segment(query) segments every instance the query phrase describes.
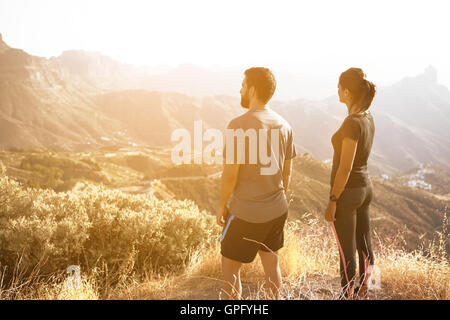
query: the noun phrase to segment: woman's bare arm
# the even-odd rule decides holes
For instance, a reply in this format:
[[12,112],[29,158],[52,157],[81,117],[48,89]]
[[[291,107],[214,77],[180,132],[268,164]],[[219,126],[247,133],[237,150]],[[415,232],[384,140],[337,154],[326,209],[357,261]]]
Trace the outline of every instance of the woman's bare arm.
[[340,162],[336,175],[331,193],[337,198],[339,198],[346,186],[350,173],[352,169],[357,147],[357,141],[353,140],[349,138],[343,138]]

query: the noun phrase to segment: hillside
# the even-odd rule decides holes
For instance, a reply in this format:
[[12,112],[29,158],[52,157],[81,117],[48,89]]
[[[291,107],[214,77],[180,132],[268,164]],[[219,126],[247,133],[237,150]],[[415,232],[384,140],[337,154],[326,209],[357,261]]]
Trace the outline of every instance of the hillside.
[[120,135],[124,128],[118,120],[111,118],[96,110],[96,106],[92,102],[91,96],[99,94],[104,91],[69,74],[67,69],[56,66],[46,59],[30,55],[19,49],[10,48],[0,39],[0,146],[4,148],[45,147],[57,150],[70,150],[87,149],[109,144],[109,141],[126,144],[130,141]]
[[[192,199],[202,209],[214,214],[220,191],[220,166],[193,165],[173,166],[170,161],[170,150],[133,147],[119,148],[108,150],[84,153],[51,152],[43,150],[37,150],[26,152],[0,152],[0,159],[6,166],[6,173],[24,186],[38,187],[60,191],[69,191],[78,183],[93,183],[132,194],[152,194],[163,201]],[[450,178],[447,170],[429,164],[403,174],[388,176],[373,175],[374,197],[371,214],[373,226],[380,236],[397,236],[400,230],[404,234],[408,249],[415,249],[422,239],[431,239],[433,233],[441,228],[446,209],[450,204],[449,190],[447,182]],[[296,157],[289,195],[291,220],[308,221],[312,216],[325,223],[322,218],[329,190],[330,165],[317,160],[306,154]]]
[[[25,188],[6,174],[10,168],[3,165],[3,160],[0,164],[0,240],[0,299],[225,299],[222,290],[219,242],[220,231],[213,218],[190,201],[160,200],[151,194],[129,194],[89,182],[80,183],[71,191],[57,193],[50,189]],[[339,294],[338,253],[329,225],[313,215],[302,221],[291,220],[287,225],[285,247],[279,252],[283,277],[282,299],[337,299]],[[404,238],[386,235],[377,236],[374,240],[376,264],[381,275],[380,289],[370,292],[370,299],[449,299],[450,271],[444,246],[449,237],[435,232],[437,241],[412,251],[405,251]],[[243,267],[242,274],[245,299],[267,299],[261,264],[255,263]],[[319,181],[326,178],[316,160],[302,159],[300,167]],[[78,283],[66,275],[67,265],[78,265],[82,271]]]
[[[441,187],[437,186],[437,193],[433,193],[435,189],[431,190],[424,189],[419,186],[409,186],[405,180],[407,175],[399,175],[389,181],[380,176],[372,176],[374,187],[374,199],[371,209],[372,225],[378,234],[385,236],[396,236],[400,230],[404,235],[407,247],[411,249],[416,248],[423,238],[429,238],[437,230],[442,227],[444,215],[450,203],[450,196],[440,194]],[[309,156],[298,156],[294,162],[294,169],[289,193],[290,205],[290,219],[308,221],[311,215],[321,220],[326,206],[329,192],[329,179],[331,167]],[[174,194],[175,199],[183,200],[188,199],[194,200],[200,207],[213,213],[220,194],[220,183],[218,179],[205,178],[199,180],[165,181],[161,182]],[[440,179],[449,179],[447,170],[446,177]],[[435,181],[431,176],[427,181]]]

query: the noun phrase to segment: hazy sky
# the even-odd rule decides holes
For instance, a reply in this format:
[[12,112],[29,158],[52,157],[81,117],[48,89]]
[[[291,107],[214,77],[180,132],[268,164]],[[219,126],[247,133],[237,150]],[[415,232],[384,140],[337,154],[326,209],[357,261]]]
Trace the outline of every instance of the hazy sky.
[[0,29],[5,41],[11,46],[23,49],[31,54],[48,57],[60,55],[63,50],[80,49],[101,52],[120,61],[138,65],[150,65],[190,63],[199,65],[243,68],[251,66],[264,66],[322,79],[331,93],[335,93],[335,82],[339,73],[351,66],[362,67],[369,79],[380,85],[392,83],[408,75],[415,75],[423,71],[430,63],[438,69],[438,81],[450,88],[449,1],[379,1],[284,1],[184,0],[180,1],[164,0],[157,1],[117,0],[0,0]]

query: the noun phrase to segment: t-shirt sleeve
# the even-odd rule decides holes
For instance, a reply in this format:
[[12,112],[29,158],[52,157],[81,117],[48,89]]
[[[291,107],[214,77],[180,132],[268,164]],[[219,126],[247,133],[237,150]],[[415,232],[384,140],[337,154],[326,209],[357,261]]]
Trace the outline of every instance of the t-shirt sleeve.
[[289,160],[294,158],[297,155],[295,146],[294,141],[293,133],[292,129],[290,130],[289,130],[286,148],[286,155],[285,160]]
[[361,133],[359,123],[355,120],[351,118],[346,118],[343,123],[341,130],[343,137],[347,137],[353,140],[358,141]]

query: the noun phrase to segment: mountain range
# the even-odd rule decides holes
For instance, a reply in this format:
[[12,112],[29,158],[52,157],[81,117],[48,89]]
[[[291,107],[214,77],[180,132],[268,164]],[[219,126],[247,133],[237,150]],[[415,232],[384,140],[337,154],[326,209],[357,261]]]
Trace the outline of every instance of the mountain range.
[[[203,120],[204,126],[221,129],[235,116],[243,112],[237,97],[219,93],[239,90],[240,80],[230,71],[201,69],[194,66],[183,66],[176,68],[140,68],[120,63],[100,54],[81,51],[68,51],[49,59],[33,56],[19,49],[11,48],[3,41],[0,34],[0,148],[25,148],[39,146],[51,149],[72,151],[93,149],[107,145],[128,145],[171,146],[170,135],[174,129],[183,128],[192,129],[194,120]],[[437,71],[430,66],[422,74],[404,79],[393,85],[379,88],[371,110],[375,118],[376,134],[370,166],[371,173],[390,174],[411,169],[428,162],[448,168],[450,153],[450,91],[437,83]],[[327,161],[332,157],[330,138],[345,117],[346,107],[338,102],[337,95],[317,101],[306,100],[272,101],[269,106],[288,120],[294,129],[298,151],[311,153],[318,160]],[[205,90],[214,94],[204,95]],[[226,90],[219,89],[228,86]]]

